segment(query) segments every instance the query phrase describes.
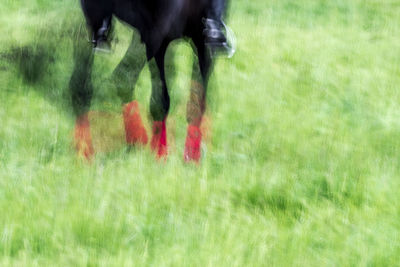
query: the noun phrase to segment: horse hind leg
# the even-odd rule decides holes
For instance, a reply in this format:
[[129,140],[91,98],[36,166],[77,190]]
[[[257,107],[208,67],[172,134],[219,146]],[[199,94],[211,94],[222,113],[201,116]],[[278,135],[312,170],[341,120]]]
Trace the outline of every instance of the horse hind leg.
[[[74,41],[74,69],[69,83],[69,87],[71,95],[73,108],[76,118],[74,137],[75,141],[75,147],[79,156],[90,160],[94,155],[94,150],[91,137],[89,116],[88,112],[90,107],[91,100],[93,93],[93,88],[91,82],[91,75],[93,63],[93,47],[87,43],[86,38],[87,40],[86,32],[83,26],[79,26],[75,34],[72,35],[76,37]],[[104,18],[111,15],[109,12],[110,8],[104,5],[109,2],[102,0],[101,3],[90,0],[81,0],[81,6],[85,14],[86,22],[90,27],[92,32],[96,34],[97,30],[101,27]]]
[[146,58],[145,47],[139,40],[138,36],[134,35],[125,55],[114,71],[112,77],[112,83],[115,87],[120,98],[123,104],[122,108],[125,132],[126,142],[129,145],[134,145],[138,144],[142,145],[146,145],[148,141],[147,133],[142,121],[140,113],[139,104],[137,100],[132,100],[134,94],[133,90],[138,79],[139,75],[145,64],[147,59]]
[[184,158],[186,162],[194,161],[195,162],[199,162],[201,157],[201,146],[202,136],[201,125],[206,107],[206,92],[211,64],[211,58],[201,38],[197,40],[193,40],[197,51],[198,61],[194,60],[192,74],[192,78],[190,96],[187,106],[187,120],[188,124],[187,135],[185,143]]
[[170,106],[170,98],[169,96],[166,82],[164,65],[165,61],[164,60],[166,49],[168,45],[167,43],[164,43],[158,53],[155,56],[155,63],[153,59],[149,62],[149,66],[151,74],[152,82],[152,90],[150,102],[150,111],[153,122],[152,132],[151,149],[156,153],[158,158],[166,157],[168,153],[167,135],[166,126],[166,121]]
[[69,87],[71,95],[73,108],[76,118],[74,137],[75,141],[75,147],[78,153],[78,156],[89,160],[94,156],[94,151],[91,138],[89,118],[88,113],[93,92],[91,81],[91,73],[93,61],[93,55],[91,46],[87,44],[84,37],[80,36],[82,35],[80,28],[74,43],[74,69],[69,83]]

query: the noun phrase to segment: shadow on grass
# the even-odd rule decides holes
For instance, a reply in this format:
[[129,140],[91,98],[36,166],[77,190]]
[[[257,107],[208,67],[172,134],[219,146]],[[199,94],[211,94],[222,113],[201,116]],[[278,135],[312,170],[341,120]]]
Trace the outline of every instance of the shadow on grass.
[[1,48],[0,53],[1,68],[0,71],[7,72],[7,79],[2,81],[5,88],[15,88],[14,81],[20,79],[22,82],[20,87],[24,92],[33,91],[58,109],[63,110],[70,106],[70,95],[68,87],[68,80],[71,74],[70,66],[73,62],[69,59],[72,57],[72,42],[73,38],[87,38],[86,33],[82,31],[81,22],[72,19],[69,23],[61,23],[64,27],[50,26],[46,28],[42,28],[30,33],[32,37],[28,43],[21,45],[12,43],[7,46]]

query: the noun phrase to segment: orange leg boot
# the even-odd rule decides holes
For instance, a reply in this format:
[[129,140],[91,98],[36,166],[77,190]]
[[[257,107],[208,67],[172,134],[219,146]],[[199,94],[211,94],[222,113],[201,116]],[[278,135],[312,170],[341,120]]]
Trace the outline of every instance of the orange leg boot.
[[127,144],[132,145],[138,144],[146,145],[148,141],[148,138],[145,127],[143,125],[140,114],[138,102],[137,101],[133,101],[123,106],[123,116],[125,128],[126,140]]
[[184,160],[187,162],[193,161],[198,163],[200,161],[201,155],[201,142],[202,136],[201,131],[199,127],[194,125],[189,125],[187,131],[187,136],[185,144],[184,156]]
[[153,124],[153,134],[151,142],[151,149],[156,153],[158,158],[166,157],[168,153],[167,139],[166,128],[166,119],[162,121],[154,121]]
[[78,155],[78,157],[82,157],[88,160],[91,160],[94,155],[94,151],[92,143],[91,135],[90,130],[90,125],[89,121],[88,114],[86,113],[77,118],[75,126],[75,132],[74,136],[75,140],[75,147],[77,151]]

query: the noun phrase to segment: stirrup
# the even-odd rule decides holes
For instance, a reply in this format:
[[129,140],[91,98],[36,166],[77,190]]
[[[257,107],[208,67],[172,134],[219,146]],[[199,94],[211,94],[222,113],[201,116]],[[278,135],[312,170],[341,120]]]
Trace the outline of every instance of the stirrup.
[[236,37],[234,33],[231,28],[227,26],[223,21],[222,24],[223,25],[225,29],[227,42],[227,46],[226,48],[228,53],[227,56],[228,58],[232,58],[236,51],[237,46]]
[[94,45],[93,50],[96,52],[107,53],[111,53],[111,43],[106,40],[99,40],[95,41],[92,41],[92,42]]

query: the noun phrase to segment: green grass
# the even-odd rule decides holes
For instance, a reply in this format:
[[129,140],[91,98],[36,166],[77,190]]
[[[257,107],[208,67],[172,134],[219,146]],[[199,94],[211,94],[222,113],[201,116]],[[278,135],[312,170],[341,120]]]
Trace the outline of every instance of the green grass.
[[[92,165],[85,164],[76,159],[71,139],[74,120],[67,89],[72,67],[72,44],[78,21],[82,19],[77,1],[61,0],[2,0],[0,12],[0,190],[0,266],[359,266],[396,266],[400,260],[400,5],[394,0],[275,0],[231,1],[229,24],[237,35],[238,51],[232,59],[218,59],[211,82],[208,111],[212,124],[212,135],[203,150],[205,156],[199,166],[184,164],[182,158],[186,129],[185,111],[189,90],[192,57],[190,47],[181,41],[173,47],[177,52],[175,77],[169,79],[172,104],[169,120],[171,151],[166,163],[156,162],[148,148],[128,152],[119,147],[108,153],[99,153]],[[94,83],[97,88],[93,102],[94,110],[120,110],[114,93],[101,86],[101,79],[109,75],[127,47],[131,30],[118,23],[114,54],[96,58]],[[149,71],[145,69],[136,88],[136,95],[147,113],[150,90]]]

